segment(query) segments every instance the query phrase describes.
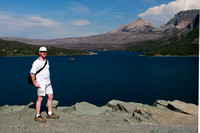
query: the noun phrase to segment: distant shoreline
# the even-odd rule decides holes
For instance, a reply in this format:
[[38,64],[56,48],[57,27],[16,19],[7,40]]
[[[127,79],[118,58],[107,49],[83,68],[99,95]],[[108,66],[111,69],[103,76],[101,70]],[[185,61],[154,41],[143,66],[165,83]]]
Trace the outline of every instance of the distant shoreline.
[[187,55],[183,56],[177,55],[155,55],[151,56],[151,55],[142,54],[138,56],[154,57],[199,57],[199,55]]
[[[59,55],[46,55],[49,56],[70,56],[83,55],[96,55],[98,54],[94,52],[90,52],[87,54],[73,54]],[[18,56],[0,56],[0,58],[7,57],[36,57],[39,55],[22,55]]]
[[[187,55],[183,56],[175,55],[154,55],[154,56],[142,54],[138,56],[154,57],[199,57],[199,55]],[[85,54],[73,54],[59,55],[46,55],[49,56],[69,56],[84,55],[99,55],[95,52],[93,52],[89,51],[88,54],[84,53]],[[31,57],[37,56],[39,55],[23,55],[17,56],[19,55],[15,56],[0,56],[0,58],[3,57],[30,57],[33,56]],[[133,51],[122,51],[124,50],[120,51],[119,49],[119,52],[131,52]],[[134,53],[138,53],[139,52],[132,52]],[[105,51],[102,51],[102,52],[106,52]],[[110,51],[106,51],[107,52],[108,52]],[[114,52],[116,51],[111,51]]]
[[200,57],[196,55],[187,56],[183,56],[173,55],[175,56],[171,55],[165,55],[167,56],[161,55],[157,55],[153,56],[147,56],[150,57]]

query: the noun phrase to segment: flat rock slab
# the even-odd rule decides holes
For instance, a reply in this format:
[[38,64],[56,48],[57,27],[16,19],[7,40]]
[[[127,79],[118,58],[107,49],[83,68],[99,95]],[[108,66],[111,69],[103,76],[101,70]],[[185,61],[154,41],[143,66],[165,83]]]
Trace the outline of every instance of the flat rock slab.
[[185,113],[192,115],[196,117],[198,117],[198,106],[194,104],[188,103],[183,102],[178,100],[174,100],[174,101],[168,103],[170,104],[174,107],[184,112]]
[[174,111],[183,113],[188,114],[193,116],[198,117],[198,106],[194,104],[188,103],[183,102],[178,100],[170,101],[161,100],[157,100],[154,104],[153,106],[161,108],[165,108],[170,109]]
[[103,108],[99,107],[98,107],[92,104],[86,102],[82,102],[80,103],[76,103],[74,106],[76,112],[80,114],[95,115],[99,115],[104,113],[105,112],[109,110],[108,108],[102,107]]
[[[117,108],[119,107],[119,105],[124,108],[126,108],[122,110],[127,110],[129,114],[133,114],[130,117],[125,119],[127,121],[131,123],[132,124],[136,124],[140,123],[141,124],[148,124],[167,125],[174,125],[178,126],[182,125],[187,126],[191,125],[193,126],[197,126],[198,122],[198,117],[194,116],[198,111],[198,106],[197,106],[193,104],[188,104],[177,100],[172,102],[162,100],[156,102],[159,106],[157,107],[155,107],[156,104],[154,102],[154,106],[152,106],[139,103],[131,102],[124,102],[117,100],[111,100],[113,101],[109,101],[107,105],[115,110],[121,110]],[[171,110],[169,107],[169,105],[174,106],[175,110]],[[192,115],[188,113],[192,113],[194,115]],[[182,110],[178,112],[177,111],[177,110]],[[159,107],[161,105],[163,107]]]

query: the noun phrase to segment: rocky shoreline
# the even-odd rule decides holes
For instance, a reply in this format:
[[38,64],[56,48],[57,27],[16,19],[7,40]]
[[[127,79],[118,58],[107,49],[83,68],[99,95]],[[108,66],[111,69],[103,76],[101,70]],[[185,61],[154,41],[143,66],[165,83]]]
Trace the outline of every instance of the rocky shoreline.
[[[85,102],[77,103],[72,106],[58,106],[59,101],[53,100],[53,111],[61,117],[57,120],[50,120],[48,119],[46,123],[41,123],[34,121],[35,107],[33,102],[27,105],[5,105],[0,107],[0,114],[1,118],[0,125],[0,132],[48,132],[79,133],[84,133],[82,132],[91,133],[107,133],[113,132],[154,133],[194,133],[198,132],[198,106],[194,104],[187,103],[177,100],[173,101],[157,100],[152,106],[144,104],[132,102],[125,102],[117,100],[112,100],[108,102],[105,106],[99,107],[89,103]],[[46,107],[42,107],[42,113],[41,113],[44,118],[46,117]]]

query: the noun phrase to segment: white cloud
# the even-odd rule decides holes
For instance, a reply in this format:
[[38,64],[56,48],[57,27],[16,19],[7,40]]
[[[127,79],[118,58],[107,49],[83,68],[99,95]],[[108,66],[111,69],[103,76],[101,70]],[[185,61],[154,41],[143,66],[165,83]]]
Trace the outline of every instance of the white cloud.
[[87,20],[75,20],[77,21],[72,21],[71,23],[76,26],[82,26],[92,24]]
[[64,28],[60,28],[62,24],[59,22],[49,19],[43,18],[37,15],[28,16],[24,16],[11,13],[7,12],[0,12],[0,36],[16,36],[20,37],[37,38],[49,38],[48,35],[55,33],[53,32],[58,30],[56,29],[62,29]]
[[12,26],[10,27],[20,28],[25,27],[23,28],[28,27],[33,27],[38,26],[52,28],[58,27],[60,24],[60,23],[53,20],[47,19],[45,19],[37,15],[33,16],[17,16],[13,14],[10,13],[0,12],[0,27],[3,28],[5,28],[2,26],[7,25],[8,27]]
[[61,22],[55,21],[51,19],[42,18],[41,16],[35,15],[24,16],[15,14],[8,12],[0,12],[0,36],[20,37],[30,38],[43,39],[59,38],[64,37],[73,37],[84,36],[94,34],[90,31],[85,31],[84,27],[79,27],[81,26],[88,25],[91,23],[87,20],[83,20],[85,19],[62,23],[64,22]]
[[49,19],[45,19],[40,17],[41,16],[30,16],[32,17],[27,18],[27,22],[31,24],[31,26],[44,26],[50,28],[55,28],[59,26],[60,24],[60,23]]
[[178,13],[180,11],[188,10],[193,9],[200,9],[200,7],[199,0],[175,0],[177,1],[173,1],[167,4],[163,4],[159,6],[157,6],[150,8],[143,13],[139,14],[138,16],[153,23],[153,24],[157,26],[157,27],[167,23],[170,19],[174,17],[174,15]]
[[84,5],[80,3],[76,2],[71,2],[67,4],[69,5],[65,6],[70,9],[83,15],[86,15],[91,14],[90,10],[88,9],[90,8],[88,8]]

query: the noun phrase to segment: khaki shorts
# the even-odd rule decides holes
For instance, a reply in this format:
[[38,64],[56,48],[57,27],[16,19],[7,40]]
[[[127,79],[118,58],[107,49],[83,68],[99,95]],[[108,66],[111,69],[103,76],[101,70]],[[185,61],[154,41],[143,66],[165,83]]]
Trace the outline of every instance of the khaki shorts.
[[37,91],[38,96],[45,96],[47,94],[53,94],[53,90],[51,84],[47,84],[45,85],[40,85],[40,89],[39,87]]

